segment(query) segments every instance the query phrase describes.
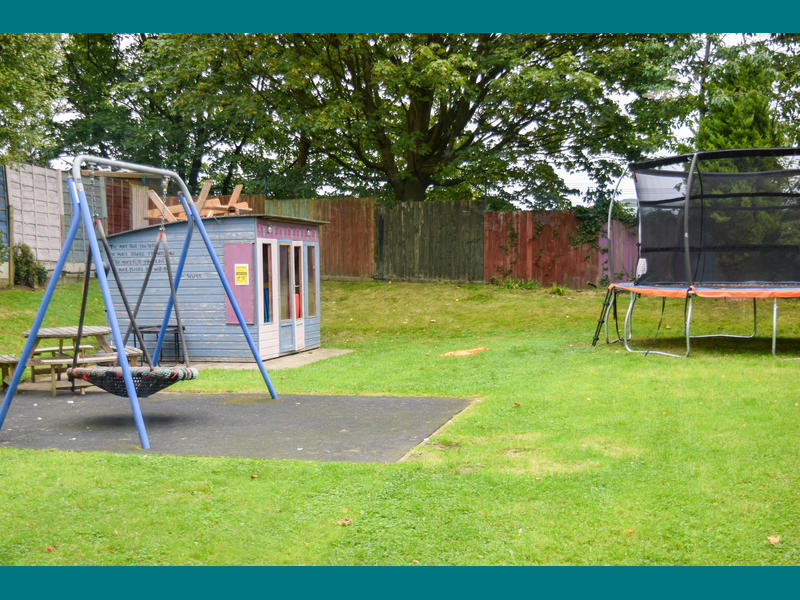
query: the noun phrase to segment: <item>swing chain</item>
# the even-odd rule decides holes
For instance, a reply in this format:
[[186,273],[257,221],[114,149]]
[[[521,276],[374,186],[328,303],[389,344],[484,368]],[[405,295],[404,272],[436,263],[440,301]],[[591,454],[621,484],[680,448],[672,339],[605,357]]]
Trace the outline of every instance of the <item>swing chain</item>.
[[89,201],[89,206],[93,219],[98,219],[99,217],[97,208],[96,195],[96,178],[95,173],[96,165],[92,163],[89,165],[91,178],[90,180]]
[[161,217],[160,230],[164,232],[165,226],[165,222],[166,218],[165,216],[167,195],[168,191],[168,186],[170,178],[167,175],[162,178],[162,192]]

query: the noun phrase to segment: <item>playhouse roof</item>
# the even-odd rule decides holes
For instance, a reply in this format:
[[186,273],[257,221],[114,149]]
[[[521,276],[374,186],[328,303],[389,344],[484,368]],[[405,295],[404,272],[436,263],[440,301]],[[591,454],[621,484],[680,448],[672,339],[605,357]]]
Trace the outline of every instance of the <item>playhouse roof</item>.
[[[259,218],[304,225],[324,225],[329,224],[329,221],[320,220],[298,217],[268,214],[264,213],[260,214],[247,214],[203,217],[202,221],[209,221],[213,220],[220,221],[224,221],[236,219],[255,218]],[[152,228],[160,227],[160,223],[144,227],[108,235],[109,238],[122,235],[128,234],[134,231],[140,231]],[[170,223],[164,223],[165,227],[182,224],[186,222],[184,219],[179,221]]]

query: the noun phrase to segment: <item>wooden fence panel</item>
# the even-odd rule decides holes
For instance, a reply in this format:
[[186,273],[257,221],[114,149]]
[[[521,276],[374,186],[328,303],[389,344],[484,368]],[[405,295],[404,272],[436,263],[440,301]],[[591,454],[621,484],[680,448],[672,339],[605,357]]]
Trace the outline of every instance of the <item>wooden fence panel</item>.
[[[105,179],[100,177],[86,177],[82,180],[91,216],[97,215],[103,223],[104,230],[107,226]],[[78,228],[68,255],[65,271],[72,273],[84,273],[87,250],[89,246],[88,237],[82,222]],[[73,204],[67,180],[71,173],[61,172],[64,217],[62,223],[62,237],[66,236],[73,217]]]
[[388,279],[479,281],[483,279],[483,210],[476,204],[469,202],[405,202],[391,206],[379,205],[376,212],[375,248],[376,276]]
[[[9,217],[10,214],[5,181],[5,170],[0,164],[0,244],[5,247],[9,247],[7,250],[10,256],[10,246],[12,245],[10,240]],[[12,276],[9,267],[10,262],[7,255],[6,258],[0,257],[0,284],[5,284]]]
[[60,254],[62,243],[62,222],[63,208],[61,179],[59,171],[32,165],[17,164],[5,166],[6,187],[8,204],[13,207],[13,243],[24,243],[30,247],[38,261],[46,263],[50,266],[56,262]]
[[613,274],[609,273],[609,242],[607,234],[607,225],[603,226],[598,242],[599,247],[598,258],[599,277],[608,276],[610,281],[631,281],[635,275],[635,268],[638,256],[637,238],[635,228],[627,226],[623,223],[615,220],[612,224],[612,231],[611,235],[613,259]]
[[106,233],[109,235],[116,233],[128,231],[132,229],[132,213],[131,206],[132,200],[131,189],[128,181],[117,178],[106,178],[105,188],[106,194],[107,212]]
[[9,205],[7,195],[5,177],[5,169],[0,166],[0,244],[7,246],[11,245],[9,238]]
[[[375,271],[374,254],[375,198],[316,198],[315,199],[263,200],[263,213],[279,216],[318,220],[327,222],[320,229],[320,273],[322,278],[357,279],[371,278]],[[258,213],[257,206],[251,202],[250,206]]]
[[543,285],[559,284],[574,288],[582,288],[589,282],[596,282],[598,275],[597,249],[589,244],[573,245],[572,238],[576,233],[577,220],[573,213],[564,211],[551,212],[486,212],[484,218],[484,280],[509,278],[540,281]]

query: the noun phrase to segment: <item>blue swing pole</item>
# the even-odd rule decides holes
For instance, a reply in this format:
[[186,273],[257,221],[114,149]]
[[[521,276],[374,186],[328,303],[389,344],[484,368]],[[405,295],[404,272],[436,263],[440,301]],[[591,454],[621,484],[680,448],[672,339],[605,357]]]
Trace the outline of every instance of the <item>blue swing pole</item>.
[[[96,273],[99,283],[114,341],[117,351],[118,358],[138,433],[142,449],[149,449],[150,446],[129,364],[111,295],[100,252],[82,182],[79,181],[70,185],[70,192],[74,194],[74,189],[77,188],[78,200],[94,263],[96,267]],[[79,159],[84,157],[78,157],[75,164],[80,168]]]
[[73,217],[60,254],[53,272],[47,285],[32,326],[29,333],[16,369],[6,392],[0,411],[0,429],[3,423],[22,376],[24,370],[32,353],[38,332],[40,328],[72,245],[80,222],[81,214],[77,201],[77,197],[72,191],[73,181],[68,179],[73,206]]
[[264,380],[270,393],[271,399],[277,399],[277,394],[272,384],[250,333],[245,322],[244,318],[236,301],[231,288],[217,257],[196,207],[193,202],[188,205],[195,219],[195,223],[205,243],[215,268],[250,348]]

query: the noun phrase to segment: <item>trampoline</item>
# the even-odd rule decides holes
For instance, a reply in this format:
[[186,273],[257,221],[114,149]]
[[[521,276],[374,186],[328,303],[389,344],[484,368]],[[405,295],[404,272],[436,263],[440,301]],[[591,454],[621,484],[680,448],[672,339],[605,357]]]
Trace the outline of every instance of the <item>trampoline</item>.
[[[705,337],[754,338],[757,332],[756,312],[758,299],[772,299],[772,354],[777,357],[778,299],[800,298],[800,147],[707,151],[629,164],[637,188],[638,256],[633,282],[613,282],[614,266],[613,245],[609,244],[609,269],[612,279],[604,300],[593,343],[597,342],[604,327],[607,344],[622,341],[629,352],[685,357],[691,352],[691,339]],[[686,350],[680,354],[653,349],[661,326],[660,320],[650,349],[631,348],[634,309],[638,298],[644,296],[661,298],[661,319],[668,298],[684,299],[683,328]],[[714,299],[750,299],[753,303],[753,331],[747,334],[718,333],[692,336],[691,328],[694,297]],[[630,296],[621,335],[618,322],[617,296],[627,292]],[[618,338],[609,338],[609,322],[613,317]],[[609,212],[609,233],[611,229],[612,203]]]

